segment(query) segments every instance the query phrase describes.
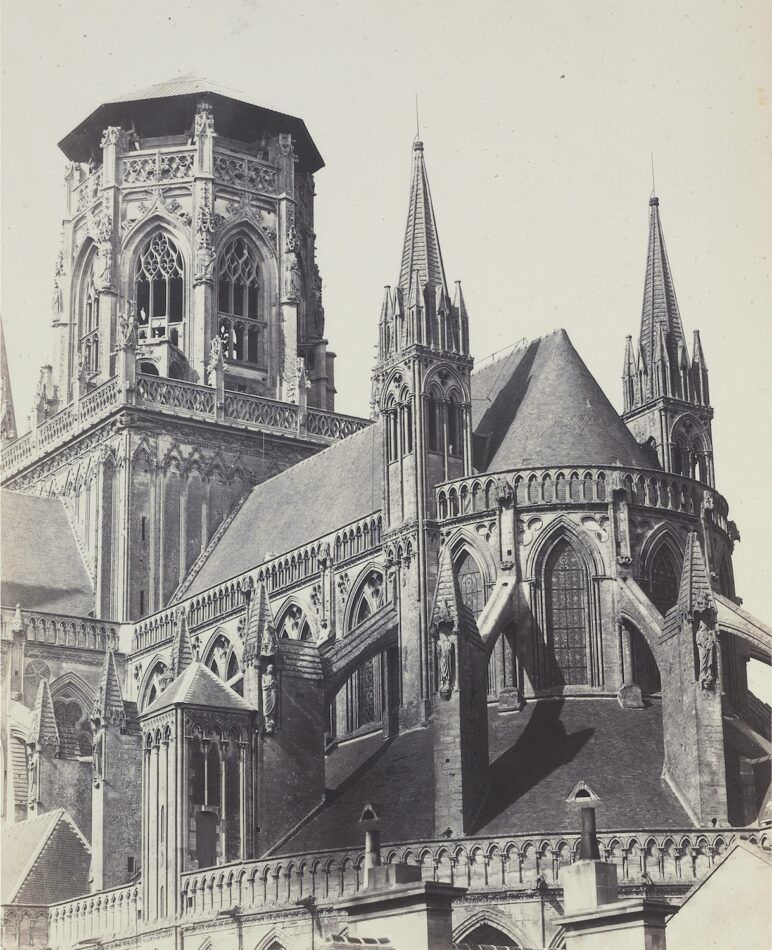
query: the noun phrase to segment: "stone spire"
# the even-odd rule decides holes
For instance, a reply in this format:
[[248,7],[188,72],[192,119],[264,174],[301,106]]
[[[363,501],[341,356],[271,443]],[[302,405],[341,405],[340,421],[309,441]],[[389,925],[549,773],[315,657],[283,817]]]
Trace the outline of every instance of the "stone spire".
[[654,361],[658,332],[661,328],[668,350],[674,355],[679,344],[685,341],[673,280],[665,245],[659,211],[659,199],[655,196],[649,200],[650,209],[649,238],[640,335],[640,348],[646,367],[650,372]]
[[257,588],[250,603],[243,653],[244,664],[254,664],[263,655],[273,655],[276,651],[276,633],[274,620],[265,584],[261,582]]
[[107,653],[103,664],[95,702],[91,718],[95,721],[107,722],[118,725],[122,731],[126,726],[126,712],[124,704],[113,651],[109,649]]
[[177,614],[174,637],[172,646],[170,667],[167,676],[170,682],[181,675],[193,661],[193,653],[187,626],[187,618],[184,608],[180,608]]
[[0,321],[0,443],[7,443],[17,438],[17,431],[10,376],[7,359],[2,321]]
[[687,538],[683,563],[677,606],[679,614],[682,618],[691,620],[696,613],[702,613],[706,611],[715,611],[716,607],[705,559],[696,532],[690,532]]
[[39,682],[38,690],[32,712],[30,735],[30,744],[34,744],[38,750],[48,746],[52,747],[55,754],[58,754],[60,747],[60,737],[56,719],[48,680],[44,679]]
[[413,153],[413,171],[407,222],[403,250],[399,284],[402,291],[408,298],[428,286],[433,290],[440,287],[447,296],[447,287],[434,212],[424,158],[424,147],[422,141],[415,141]]

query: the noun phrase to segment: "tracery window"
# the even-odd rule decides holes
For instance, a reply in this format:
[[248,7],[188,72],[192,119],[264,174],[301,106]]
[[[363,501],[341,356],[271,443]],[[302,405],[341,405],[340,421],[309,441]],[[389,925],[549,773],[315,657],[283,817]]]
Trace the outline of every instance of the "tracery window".
[[673,555],[664,545],[657,553],[652,562],[649,587],[651,600],[663,616],[677,601],[679,592],[680,576],[680,571]]
[[68,756],[87,755],[91,754],[91,728],[87,717],[80,702],[74,697],[68,693],[58,695],[54,702],[54,712],[60,739],[60,755]]
[[220,257],[218,275],[218,296],[219,332],[225,346],[225,357],[231,361],[249,363],[263,366],[266,362],[264,335],[265,322],[260,319],[260,279],[257,255],[253,248],[242,238],[238,237],[227,246]]
[[179,346],[179,327],[184,315],[184,262],[179,248],[165,232],[159,230],[148,240],[138,257],[135,270],[135,295],[139,340],[165,339]]
[[557,543],[550,553],[545,566],[545,580],[548,656],[550,669],[548,685],[555,686],[588,684],[587,669],[587,574],[581,558],[564,538]]
[[204,662],[208,667],[239,695],[243,695],[243,674],[240,667],[237,655],[229,639],[225,635],[219,634],[207,652]]
[[93,269],[94,265],[92,261],[87,280],[83,301],[83,308],[81,317],[79,346],[84,370],[87,376],[92,376],[99,372],[99,295],[95,287],[93,275]]
[[313,632],[303,609],[299,605],[293,604],[288,607],[278,628],[278,634],[280,638],[308,641],[314,641]]
[[463,602],[472,612],[476,620],[480,615],[485,605],[486,599],[485,587],[481,572],[475,559],[469,552],[465,552],[456,565],[456,573]]
[[147,681],[145,688],[143,701],[140,708],[144,710],[159,696],[163,688],[162,681],[167,671],[167,666],[159,660],[154,667]]
[[380,571],[372,570],[367,576],[354,601],[350,614],[350,628],[352,629],[356,627],[370,616],[382,606],[384,595],[384,580],[383,575]]
[[25,705],[31,708],[34,704],[37,695],[39,683],[44,679],[50,679],[50,668],[44,661],[32,659],[28,662],[24,670],[24,685],[23,696]]

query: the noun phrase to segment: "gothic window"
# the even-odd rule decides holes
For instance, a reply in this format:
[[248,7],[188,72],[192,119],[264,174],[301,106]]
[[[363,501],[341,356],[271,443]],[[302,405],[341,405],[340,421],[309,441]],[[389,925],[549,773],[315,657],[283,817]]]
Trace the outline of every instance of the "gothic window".
[[462,409],[453,395],[451,395],[447,406],[447,425],[448,455],[461,456],[463,453],[463,438]]
[[136,263],[134,280],[136,308],[140,340],[168,340],[175,345],[179,345],[179,327],[184,315],[184,265],[181,253],[174,242],[165,232],[159,231],[150,238],[141,251]]
[[308,641],[314,641],[313,632],[304,611],[299,605],[293,604],[288,607],[278,628],[278,634],[280,638]]
[[429,395],[426,401],[427,445],[428,450],[437,452],[441,450],[442,446],[441,431],[441,403],[439,398],[435,392]]
[[555,686],[587,684],[587,573],[579,556],[566,540],[560,540],[549,555],[545,568],[545,579],[547,638],[549,652],[550,678],[549,685]]
[[[60,754],[74,756],[91,754],[91,732],[89,722],[81,704],[77,699],[68,693],[58,695],[54,702],[54,713],[60,738]],[[81,752],[81,748],[87,748],[88,752]]]
[[402,426],[402,454],[410,454],[413,449],[412,410],[412,405],[409,395],[404,395],[402,403],[400,407],[400,415]]
[[265,324],[261,319],[259,300],[260,290],[259,270],[256,253],[244,239],[240,237],[230,243],[221,255],[219,263],[218,294],[219,332],[224,344],[226,360],[265,366],[264,340],[263,335]]
[[663,546],[655,555],[652,562],[649,585],[651,600],[663,616],[667,613],[667,610],[675,604],[678,598],[680,578],[680,571],[673,555],[668,548]]
[[214,673],[236,692],[243,696],[243,676],[236,653],[229,639],[221,633],[215,640],[207,652],[204,662]]
[[37,695],[39,683],[44,679],[50,679],[50,669],[46,663],[40,660],[30,660],[27,664],[24,671],[24,685],[23,696],[25,705],[31,708],[34,704]]
[[80,331],[79,350],[83,368],[88,378],[99,372],[99,295],[95,287],[93,274],[94,264],[93,259],[87,277],[82,305],[82,311],[80,323]]
[[481,572],[475,559],[469,552],[465,552],[456,564],[456,573],[463,602],[473,613],[476,620],[482,611],[486,601],[485,587]]
[[350,628],[354,629],[382,606],[384,595],[384,580],[383,575],[380,571],[374,570],[369,572],[353,602],[352,608],[350,612]]
[[153,669],[146,683],[143,701],[139,709],[143,710],[147,708],[160,694],[163,688],[162,683],[163,678],[167,670],[167,666],[163,662],[159,661]]

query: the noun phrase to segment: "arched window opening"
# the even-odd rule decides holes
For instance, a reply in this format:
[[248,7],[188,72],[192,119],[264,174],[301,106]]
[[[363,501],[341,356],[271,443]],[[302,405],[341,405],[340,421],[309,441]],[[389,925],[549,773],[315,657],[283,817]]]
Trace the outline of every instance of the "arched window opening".
[[400,409],[400,414],[402,425],[402,454],[405,455],[412,453],[413,449],[412,404],[409,396],[405,396]]
[[426,401],[427,422],[427,450],[436,452],[441,451],[441,438],[440,434],[441,430],[440,414],[441,404],[436,394],[430,394]]
[[147,361],[142,361],[139,365],[140,372],[145,375],[157,377],[159,376],[159,372],[157,368],[154,363]]
[[354,629],[382,606],[384,595],[384,580],[383,575],[380,571],[372,570],[368,574],[355,597],[350,613],[350,629]]
[[448,454],[452,456],[459,456],[463,455],[463,440],[462,409],[453,395],[451,395],[447,407],[448,417],[447,421],[448,443]]
[[462,941],[456,944],[458,950],[477,950],[481,947],[488,945],[495,947],[519,948],[520,946],[516,941],[491,923],[481,923],[465,936]]
[[640,688],[644,695],[649,695],[661,692],[661,683],[659,670],[653,654],[645,639],[638,630],[632,629],[630,635],[633,680]]
[[482,612],[487,598],[482,574],[476,560],[469,552],[465,551],[456,563],[456,574],[463,603],[472,611],[476,620]]
[[175,345],[179,345],[179,326],[184,316],[184,265],[181,253],[172,239],[164,232],[159,231],[154,234],[144,246],[137,260],[135,271],[135,295],[139,341],[168,340]]
[[99,295],[94,284],[94,265],[96,258],[93,258],[89,268],[85,286],[80,323],[79,351],[83,369],[87,378],[99,373]]
[[146,683],[143,699],[140,706],[140,711],[146,709],[161,694],[163,687],[163,680],[167,671],[167,667],[163,662],[159,661],[155,666]]
[[651,600],[663,616],[677,601],[679,592],[680,576],[680,570],[671,551],[663,545],[653,558],[650,575],[649,586]]
[[219,634],[207,652],[204,662],[212,671],[240,695],[243,695],[243,676],[237,655],[230,640],[224,635]]
[[278,635],[280,638],[297,640],[309,642],[314,640],[313,632],[311,626],[303,609],[298,604],[292,604],[286,610],[282,620],[278,626]]
[[[60,755],[68,756],[91,755],[91,731],[87,716],[80,701],[69,692],[58,693],[54,701],[54,712],[60,739]],[[81,752],[81,747],[87,748],[87,752]],[[85,737],[82,741],[81,734]]]
[[260,276],[257,252],[244,238],[239,237],[229,243],[220,257],[218,272],[218,296],[219,332],[225,347],[226,358],[231,361],[263,366],[265,362],[264,332],[265,322],[261,319],[260,294]]
[[587,643],[587,572],[581,559],[566,539],[558,542],[550,553],[545,566],[545,583],[548,655],[550,670],[549,686],[584,685],[588,684]]

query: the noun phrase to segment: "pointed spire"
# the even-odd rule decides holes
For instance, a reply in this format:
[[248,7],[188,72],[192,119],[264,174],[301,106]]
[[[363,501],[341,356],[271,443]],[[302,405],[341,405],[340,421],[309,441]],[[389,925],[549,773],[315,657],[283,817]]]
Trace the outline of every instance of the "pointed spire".
[[704,557],[696,532],[690,532],[687,538],[684,557],[677,605],[679,616],[691,620],[696,612],[703,612],[707,610],[715,610],[716,606]]
[[95,702],[91,716],[92,720],[99,720],[105,723],[111,723],[119,726],[121,730],[125,730],[127,717],[113,652],[110,648],[107,653],[103,664]]
[[2,321],[0,321],[0,443],[7,443],[17,438],[17,431],[10,376],[7,358]]
[[51,746],[57,755],[60,748],[60,737],[55,715],[48,679],[44,679],[39,682],[38,690],[32,712],[30,735],[30,743],[34,743],[39,750],[47,746]]
[[708,372],[704,354],[702,347],[699,330],[695,330],[693,341],[693,355],[690,373],[695,402],[708,406],[710,403]]
[[265,583],[261,582],[252,597],[249,608],[249,615],[243,651],[244,664],[255,663],[261,655],[272,655],[277,651],[276,630]]
[[684,339],[680,315],[662,229],[659,211],[659,199],[655,196],[649,200],[650,210],[649,239],[641,325],[640,344],[648,365],[651,365],[651,358],[656,344],[657,328],[661,325],[667,342],[671,342],[675,345]]
[[434,287],[441,286],[447,293],[447,288],[435,217],[424,159],[424,149],[422,141],[416,141],[414,145],[413,160],[413,170],[407,223],[403,251],[399,284],[404,293],[412,295],[410,287],[414,272],[418,272],[421,290],[427,285]]
[[174,638],[172,646],[170,671],[171,679],[175,679],[181,675],[193,661],[193,654],[187,627],[187,616],[184,608],[180,608],[177,613]]

